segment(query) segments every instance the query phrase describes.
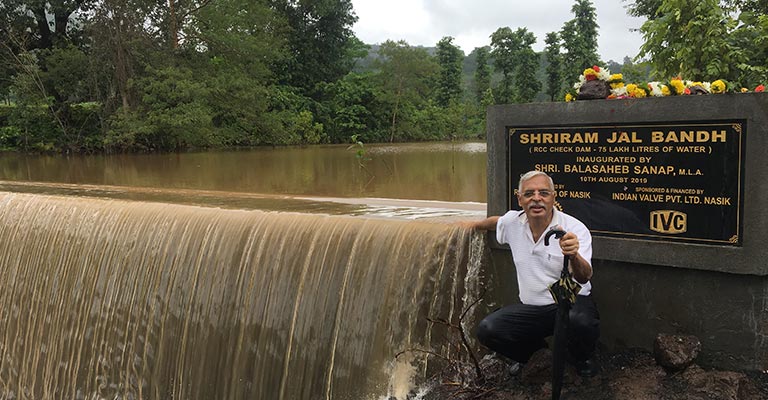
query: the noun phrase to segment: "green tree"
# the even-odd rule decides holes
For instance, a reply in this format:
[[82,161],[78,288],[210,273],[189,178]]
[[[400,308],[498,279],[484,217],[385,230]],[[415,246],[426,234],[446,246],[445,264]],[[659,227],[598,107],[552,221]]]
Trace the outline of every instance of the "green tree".
[[482,103],[487,91],[490,90],[491,84],[491,72],[488,63],[488,58],[489,52],[488,47],[484,46],[475,49],[477,66],[474,77],[475,79],[475,97],[478,103]]
[[109,115],[119,109],[126,113],[138,104],[140,97],[131,86],[131,82],[145,75],[144,68],[149,65],[160,68],[161,60],[170,58],[157,42],[155,33],[158,27],[145,24],[154,11],[155,2],[148,0],[103,0],[98,7],[94,8],[92,16],[85,25],[85,31],[89,39],[89,60],[91,79],[94,83],[91,86],[93,100],[100,102],[104,105],[103,112]]
[[494,59],[494,69],[502,75],[498,88],[494,92],[495,99],[499,104],[512,103],[515,97],[514,88],[514,73],[517,66],[517,61],[515,57],[522,44],[519,37],[515,35],[510,27],[504,27],[496,30],[491,36],[491,55]]
[[36,133],[36,137],[45,138],[46,145],[41,147],[36,145],[27,149],[35,151],[49,151],[57,148],[66,151],[77,151],[81,145],[79,141],[83,135],[82,122],[73,117],[72,103],[82,101],[88,93],[83,86],[83,80],[87,73],[87,69],[82,67],[85,63],[85,56],[79,49],[73,46],[62,48],[43,49],[15,54],[8,52],[14,61],[13,74],[9,81],[8,93],[12,93],[18,106],[31,109],[36,108],[41,112],[18,112],[13,119],[17,125],[32,126],[33,122],[23,122],[23,118],[28,117],[38,119],[44,115],[53,123],[45,125],[53,129]]
[[747,87],[752,88],[756,85],[765,83],[768,79],[768,0],[728,0],[728,7],[723,7],[729,15],[738,15],[738,24],[728,37],[735,48],[740,49],[742,62],[737,65],[739,72],[738,82]]
[[437,44],[436,56],[439,67],[439,75],[435,94],[438,105],[446,107],[452,102],[459,100],[462,93],[462,62],[464,55],[462,51],[452,43],[453,37],[443,37]]
[[657,11],[657,18],[647,21],[641,28],[645,42],[641,47],[640,56],[650,56],[655,78],[664,79],[678,75],[693,80],[738,79],[738,71],[735,66],[745,61],[743,54],[728,38],[730,32],[736,27],[737,21],[731,17],[721,8],[718,0],[663,0]]
[[387,41],[379,48],[379,53],[382,57],[380,68],[381,72],[379,76],[383,93],[383,100],[389,104],[390,113],[389,136],[389,142],[404,138],[414,133],[408,133],[409,124],[418,105],[424,105],[432,95],[433,83],[437,74],[438,66],[432,57],[423,48],[411,47],[404,41]]
[[532,102],[541,88],[541,83],[537,77],[537,73],[540,65],[540,57],[531,47],[536,41],[534,34],[525,28],[519,28],[514,34],[519,37],[520,48],[517,53],[518,64],[515,73],[515,85],[517,89],[518,96],[516,100],[522,103]]
[[[382,45],[380,62],[366,74],[347,73],[363,47],[350,31],[355,18],[349,0],[7,0],[0,2],[0,97],[14,103],[0,114],[0,147],[31,151],[91,152],[96,151],[168,151],[192,148],[344,142],[353,134],[369,142],[382,141],[444,139],[481,133],[483,108],[462,100],[462,62],[468,63],[449,37],[440,42],[435,58],[425,49],[392,42]],[[515,62],[526,67],[513,73],[534,69],[520,46]],[[479,67],[481,89],[490,86],[486,60]],[[509,75],[521,97],[525,96],[525,78]],[[493,92],[484,89],[481,105],[493,101]]]
[[650,66],[648,62],[644,61],[636,63],[629,57],[625,57],[622,64],[619,69],[612,69],[610,70],[622,73],[624,82],[634,83],[639,82],[645,82],[650,80],[649,78]]
[[731,0],[734,6],[735,7],[741,10],[758,14],[768,14],[768,0]]
[[[28,107],[40,107],[47,110],[57,132],[40,132],[45,136],[58,138],[49,142],[55,147],[67,143],[73,143],[79,139],[81,130],[76,128],[80,122],[73,119],[72,103],[83,99],[87,93],[83,79],[87,76],[87,65],[84,54],[84,40],[82,36],[82,22],[86,17],[93,0],[56,0],[42,1],[4,0],[0,6],[0,63],[16,82],[6,81],[5,92],[14,91],[14,96]],[[19,124],[23,115],[31,116],[35,113],[20,113],[15,120]],[[80,146],[74,144],[67,147],[67,151]],[[43,146],[46,151],[51,146]]]
[[14,41],[23,44],[22,47],[28,50],[39,49],[48,49],[66,46],[81,36],[81,21],[86,18],[86,14],[94,4],[96,0],[4,0],[0,6],[0,30],[3,34],[3,41]]
[[353,35],[352,26],[358,19],[354,13],[351,0],[271,0],[272,7],[288,22],[288,47],[290,56],[277,64],[278,74],[282,82],[302,89],[305,93],[312,94],[315,89],[315,85],[321,82],[331,82],[339,79],[352,70],[355,57],[364,55],[364,45]]
[[662,0],[635,0],[627,5],[627,11],[629,15],[637,17],[643,17],[649,20],[655,19],[659,16],[658,11],[659,7],[661,6]]
[[[651,59],[656,77],[667,78],[671,75],[691,73],[691,69],[697,69],[701,80],[722,78],[747,86],[753,86],[768,79],[768,13],[768,0],[728,0],[697,2],[672,2],[661,0],[635,0],[628,7],[628,11],[631,15],[648,18],[648,22],[643,27],[647,46],[640,50]],[[673,60],[667,60],[668,56],[680,61],[681,57],[693,57],[685,61],[687,65],[675,66]],[[661,51],[651,47],[663,40],[668,51]],[[661,25],[665,22],[673,22],[677,25],[666,28]],[[702,60],[701,55],[715,59]],[[674,10],[681,5],[689,8]],[[682,54],[674,50],[685,48]],[[684,76],[687,80],[692,77]],[[696,63],[695,67],[690,64]]]
[[[720,0],[719,4],[722,9],[731,12],[737,13],[745,11],[761,14],[768,13],[768,0]],[[633,0],[627,6],[628,14],[633,16],[646,18],[650,20],[663,16],[659,10],[664,0]]]
[[739,25],[735,31],[730,37],[737,48],[742,49],[743,62],[737,65],[740,72],[738,82],[746,87],[753,88],[759,84],[764,84],[768,79],[768,7],[764,1],[762,5],[754,5],[755,9],[761,9],[761,12],[748,11],[742,12],[739,16]]
[[565,67],[564,76],[567,81],[575,81],[582,73],[584,69],[601,63],[597,52],[598,27],[595,8],[590,0],[575,0],[575,4],[572,7],[571,11],[575,17],[565,23],[560,33],[565,51]]
[[521,28],[513,32],[509,27],[500,28],[491,35],[492,56],[494,57],[494,64],[497,70],[503,75],[498,90],[494,93],[497,101],[501,103],[520,102],[529,102],[533,100],[542,86],[536,75],[539,67],[539,57],[531,48],[532,44],[536,42],[535,36],[525,28]]
[[[198,8],[191,8],[189,3],[175,2],[178,21],[181,34],[177,49],[164,33],[148,44],[145,35],[110,20],[103,21],[100,29],[120,29],[125,35],[125,53],[131,57],[123,65],[132,68],[128,96],[135,99],[127,106],[125,100],[121,109],[124,115],[110,117],[109,133],[106,143],[110,150],[174,150],[192,147],[243,145],[315,143],[326,140],[323,126],[315,120],[308,100],[286,88],[275,87],[271,63],[284,57],[285,38],[278,34],[281,20],[266,1],[220,0],[215,2],[202,2]],[[120,60],[114,46],[105,43],[103,48],[113,55],[113,60]],[[135,46],[145,42],[147,50],[143,53],[137,52]],[[121,0],[113,0],[119,5],[126,4]],[[114,75],[119,83],[122,76]]]
[[275,33],[282,20],[265,0],[218,0],[197,11],[194,18],[185,27],[186,39],[182,44],[182,52],[178,55],[210,90],[207,101],[213,113],[213,124],[218,133],[215,142],[228,145],[281,144],[297,144],[324,140],[324,134],[315,120],[309,101],[293,93],[287,96],[291,100],[283,101],[282,95],[291,91],[278,92],[274,86],[275,80],[270,61],[280,60],[286,57],[286,38]]
[[34,53],[30,52],[26,52],[18,54],[14,54],[16,67],[20,72],[11,79],[10,91],[15,94],[16,106],[11,109],[7,120],[14,129],[5,129],[4,138],[5,145],[14,144],[25,151],[50,151],[56,147],[54,133],[66,132],[63,123],[53,105],[54,99],[46,93],[42,83],[42,72]]
[[118,114],[112,124],[106,143],[110,148],[117,149],[139,148],[146,151],[157,150],[179,150],[191,147],[205,147],[214,144],[213,111],[206,100],[210,97],[210,89],[196,78],[195,73],[187,68],[168,67],[160,70],[150,71],[151,75],[136,81],[139,91],[142,95],[142,108],[127,114]]
[[321,115],[322,122],[328,129],[329,140],[333,143],[346,143],[352,135],[367,143],[387,141],[389,137],[387,127],[389,126],[387,108],[382,99],[384,94],[373,73],[350,73],[340,80],[330,83],[324,84],[322,88],[323,96],[321,102],[323,111]]
[[545,41],[546,46],[544,51],[547,62],[546,72],[547,80],[547,86],[546,93],[551,102],[561,98],[563,83],[562,73],[563,69],[563,63],[562,56],[560,52],[560,39],[557,32],[551,32],[547,34]]

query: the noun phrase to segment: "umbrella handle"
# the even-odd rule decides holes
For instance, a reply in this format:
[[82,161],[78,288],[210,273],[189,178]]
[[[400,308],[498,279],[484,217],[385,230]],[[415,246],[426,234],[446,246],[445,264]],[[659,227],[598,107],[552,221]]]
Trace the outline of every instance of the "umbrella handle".
[[565,231],[557,229],[550,229],[552,230],[548,231],[544,238],[544,242],[547,247],[549,244],[550,237],[554,235],[557,239],[561,239],[566,233]]
[[[566,233],[565,231],[558,229],[552,229],[547,232],[544,238],[544,242],[546,246],[548,246],[550,237],[554,235],[556,239],[561,239]],[[563,269],[561,273],[561,277],[570,276],[568,268],[569,264],[569,257],[565,255],[563,265]]]

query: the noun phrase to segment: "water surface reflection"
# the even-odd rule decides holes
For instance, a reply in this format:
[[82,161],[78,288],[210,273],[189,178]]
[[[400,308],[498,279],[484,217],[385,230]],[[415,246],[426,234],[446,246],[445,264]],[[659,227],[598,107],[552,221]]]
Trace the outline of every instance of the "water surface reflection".
[[46,182],[85,185],[100,185],[154,188],[203,190],[271,195],[314,196],[349,198],[375,198],[429,200],[452,202],[486,202],[486,143],[469,142],[465,143],[436,143],[365,145],[363,159],[356,157],[356,149],[345,145],[331,145],[304,147],[261,148],[244,150],[200,152],[196,153],[63,156],[5,154],[0,157],[0,180],[11,181]]

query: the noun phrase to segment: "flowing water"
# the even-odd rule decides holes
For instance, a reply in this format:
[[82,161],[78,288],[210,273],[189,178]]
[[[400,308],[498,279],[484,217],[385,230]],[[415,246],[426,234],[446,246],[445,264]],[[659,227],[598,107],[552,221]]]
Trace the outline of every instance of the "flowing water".
[[0,276],[5,285],[0,294],[0,399],[374,399],[391,395],[403,400],[416,374],[422,376],[429,369],[422,349],[450,355],[447,327],[427,321],[428,316],[471,325],[471,321],[457,319],[477,295],[482,239],[439,219],[479,214],[474,204],[452,206],[441,198],[427,198],[425,202],[379,199],[380,204],[352,198],[322,200],[265,193],[229,192],[203,186],[189,189],[109,186],[119,182],[39,183],[3,181],[0,185]]
[[305,147],[263,148],[244,151],[231,151],[167,154],[139,154],[96,156],[53,156],[0,154],[0,180],[173,189],[186,189],[265,194],[354,198],[384,198],[486,203],[486,144],[471,143],[439,143],[376,145],[366,145],[362,159],[358,158],[354,148],[342,145]]

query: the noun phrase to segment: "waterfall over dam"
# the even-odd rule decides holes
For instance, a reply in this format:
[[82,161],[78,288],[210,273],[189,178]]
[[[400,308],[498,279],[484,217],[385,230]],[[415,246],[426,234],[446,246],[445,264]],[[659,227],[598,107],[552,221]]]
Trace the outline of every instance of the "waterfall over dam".
[[468,271],[479,256],[470,233],[451,224],[331,215],[241,210],[85,197],[0,192],[0,278],[4,285],[0,295],[0,399],[286,399],[376,399],[393,391],[389,371],[398,351],[419,348],[442,352],[447,328],[430,323],[426,317],[439,317],[455,322],[473,295],[476,277]]

